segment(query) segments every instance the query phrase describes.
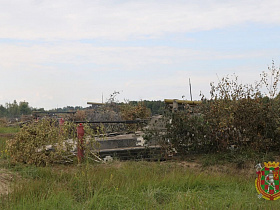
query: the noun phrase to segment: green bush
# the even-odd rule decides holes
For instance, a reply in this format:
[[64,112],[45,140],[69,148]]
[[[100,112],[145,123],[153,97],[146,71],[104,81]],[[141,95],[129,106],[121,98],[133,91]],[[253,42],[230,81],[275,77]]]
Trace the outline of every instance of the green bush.
[[[43,166],[54,163],[68,163],[74,161],[70,157],[75,157],[75,150],[77,143],[76,124],[69,122],[65,122],[63,126],[58,126],[57,120],[47,119],[43,119],[38,122],[34,121],[29,124],[23,126],[20,130],[15,136],[15,137],[7,142],[7,151],[10,157],[12,162],[18,162],[35,165],[39,166],[39,165]],[[87,139],[87,145],[86,150],[94,147],[94,136],[91,130],[88,125],[84,125],[85,131],[85,136]]]
[[[207,135],[212,143],[213,149],[215,151],[224,151],[230,146],[234,146],[235,148],[244,149],[252,148],[256,151],[267,151],[279,149],[279,128],[280,102],[278,97],[275,97],[276,90],[279,79],[279,72],[273,65],[270,71],[270,78],[273,83],[271,87],[267,82],[268,73],[263,73],[261,80],[254,85],[245,85],[239,84],[238,79],[235,75],[233,79],[226,77],[222,78],[216,86],[212,82],[211,87],[211,99],[205,101],[201,107],[204,119],[209,127],[209,132]],[[269,87],[268,92],[269,97],[260,91],[262,85]]]
[[169,140],[179,153],[184,155],[192,151],[201,151],[205,152],[209,151],[211,143],[207,137],[208,130],[209,128],[205,122],[203,115],[189,111],[193,108],[190,107],[185,110],[176,112],[171,115],[171,122],[166,124],[167,129],[165,138]]
[[[192,151],[199,152],[220,152],[229,150],[240,151],[250,149],[256,151],[272,151],[279,150],[280,144],[279,138],[280,136],[280,95],[276,96],[278,83],[280,78],[280,69],[277,70],[273,62],[271,67],[268,68],[268,72],[261,73],[261,80],[253,85],[251,84],[240,84],[237,76],[230,77],[228,76],[222,78],[217,84],[211,83],[210,99],[206,99],[202,97],[202,104],[195,107],[186,106],[185,109],[172,113],[166,111],[162,119],[166,125],[166,130],[162,132],[155,130],[146,130],[146,140],[155,139],[159,139],[161,144],[166,148],[171,146],[183,155]],[[267,89],[266,93],[263,88]]]

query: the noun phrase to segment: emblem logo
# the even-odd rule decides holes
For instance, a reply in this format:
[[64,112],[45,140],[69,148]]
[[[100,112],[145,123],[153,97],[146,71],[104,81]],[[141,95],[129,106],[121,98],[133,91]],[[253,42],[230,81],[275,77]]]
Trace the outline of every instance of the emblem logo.
[[269,163],[264,162],[264,167],[261,166],[261,164],[256,165],[256,169],[258,177],[257,177],[255,181],[255,185],[256,189],[259,194],[258,196],[259,198],[263,198],[269,200],[276,200],[280,198],[279,181],[279,162],[267,162]]

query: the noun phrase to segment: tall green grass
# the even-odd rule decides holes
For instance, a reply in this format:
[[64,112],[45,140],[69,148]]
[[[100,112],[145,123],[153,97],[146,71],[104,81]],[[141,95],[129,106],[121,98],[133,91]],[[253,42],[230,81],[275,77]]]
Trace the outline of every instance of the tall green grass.
[[278,201],[269,202],[263,199],[258,199],[254,184],[255,177],[242,176],[237,174],[207,173],[201,169],[194,170],[180,166],[176,163],[142,162],[115,162],[110,164],[96,165],[84,164],[80,166],[61,166],[47,167],[43,168],[19,165],[14,166],[12,169],[21,175],[21,179],[17,180],[13,188],[13,192],[1,198],[0,209],[227,209],[277,209],[279,205]]
[[9,138],[7,137],[0,137],[0,158],[4,159],[2,158],[7,158],[7,156],[6,143]]
[[[38,167],[19,164],[11,165],[2,160],[7,157],[5,153],[7,137],[0,137],[1,167],[7,168],[15,173],[21,175],[13,183],[9,195],[0,197],[0,209],[103,209],[219,209],[278,209],[279,201],[267,201],[263,199],[258,199],[254,184],[255,176],[241,175],[237,169],[236,174],[216,173],[209,172],[203,168],[193,169],[182,166],[175,162],[164,163],[156,162],[120,162],[116,161],[108,164],[89,164],[85,163],[79,166],[74,165],[66,166]],[[212,154],[211,158],[203,159],[203,166],[212,165],[221,159]],[[8,131],[4,129],[6,133],[17,132],[14,128]]]

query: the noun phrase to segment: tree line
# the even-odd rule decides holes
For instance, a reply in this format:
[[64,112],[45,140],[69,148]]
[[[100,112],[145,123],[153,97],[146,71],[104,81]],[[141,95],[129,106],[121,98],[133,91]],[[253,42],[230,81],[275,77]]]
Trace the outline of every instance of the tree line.
[[[4,105],[0,104],[0,117],[14,118],[19,117],[22,115],[31,115],[33,111],[45,111],[45,109],[43,108],[33,108],[33,107],[29,105],[29,102],[23,101],[18,102],[15,100],[11,103],[7,103]],[[152,115],[161,114],[163,113],[164,109],[165,106],[163,101],[157,100],[159,101],[151,101],[146,100],[142,101],[129,101],[128,104],[134,106],[135,106],[140,103],[142,104],[149,109],[150,109]],[[75,106],[67,106],[65,107],[48,110],[49,111],[57,111],[61,112],[82,110],[88,109],[87,107]],[[115,103],[118,105],[122,105],[125,103]]]
[[28,102],[22,101],[18,103],[15,99],[13,102],[14,103],[6,103],[5,106],[1,105],[0,106],[0,116],[3,117],[16,117],[22,115],[26,115],[31,114],[32,110],[32,107],[30,107]]

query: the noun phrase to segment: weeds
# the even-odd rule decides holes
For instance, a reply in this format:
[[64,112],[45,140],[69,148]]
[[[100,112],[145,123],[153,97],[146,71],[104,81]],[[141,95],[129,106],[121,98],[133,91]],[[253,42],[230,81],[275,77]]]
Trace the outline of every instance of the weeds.
[[[2,197],[0,201],[0,208],[5,209],[110,209],[187,209],[185,208],[203,209],[207,208],[214,209],[230,208],[245,209],[268,208],[277,208],[277,202],[264,202],[258,199],[254,184],[254,177],[248,178],[243,178],[242,174],[222,174],[204,173],[198,168],[194,169],[190,169],[180,166],[176,163],[167,163],[127,162],[123,163],[115,162],[108,165],[90,165],[84,164],[80,167],[66,166],[60,166],[55,168],[45,167],[43,168],[39,167],[23,180],[18,180],[13,193],[6,197]],[[26,170],[33,170],[33,167],[22,167],[18,166],[18,173],[24,174]],[[247,169],[250,171],[255,169]]]

